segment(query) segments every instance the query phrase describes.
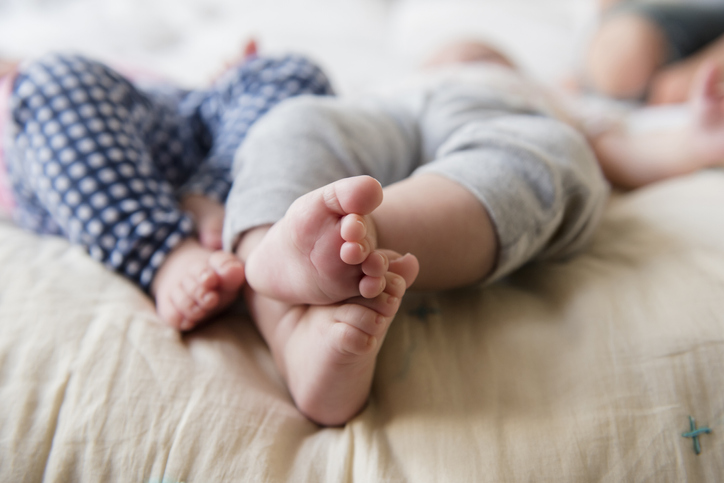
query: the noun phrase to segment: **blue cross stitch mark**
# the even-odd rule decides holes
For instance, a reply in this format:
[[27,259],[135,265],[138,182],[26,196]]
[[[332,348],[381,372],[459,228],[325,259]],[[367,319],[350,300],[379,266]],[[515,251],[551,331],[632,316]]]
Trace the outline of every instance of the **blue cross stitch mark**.
[[705,427],[697,429],[696,426],[695,419],[691,416],[689,416],[690,426],[690,431],[688,432],[682,433],[682,437],[693,438],[694,450],[697,455],[701,454],[701,449],[699,439],[699,435],[704,434],[709,434],[713,431],[709,428]]

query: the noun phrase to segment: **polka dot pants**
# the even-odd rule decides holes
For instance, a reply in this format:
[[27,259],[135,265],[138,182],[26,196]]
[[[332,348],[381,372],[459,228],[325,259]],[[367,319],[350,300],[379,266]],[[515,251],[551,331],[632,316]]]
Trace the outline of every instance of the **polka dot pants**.
[[15,222],[38,233],[60,235],[85,247],[92,257],[148,290],[155,274],[170,250],[195,231],[191,218],[179,209],[178,198],[187,193],[203,194],[223,202],[231,185],[231,166],[235,152],[250,126],[271,107],[285,98],[302,94],[331,95],[330,83],[320,70],[304,58],[289,56],[278,59],[254,58],[228,71],[208,89],[187,91],[165,86],[142,89],[103,64],[78,56],[51,55],[24,66],[16,79],[11,100],[11,127],[13,139],[6,149],[7,167],[16,202]]

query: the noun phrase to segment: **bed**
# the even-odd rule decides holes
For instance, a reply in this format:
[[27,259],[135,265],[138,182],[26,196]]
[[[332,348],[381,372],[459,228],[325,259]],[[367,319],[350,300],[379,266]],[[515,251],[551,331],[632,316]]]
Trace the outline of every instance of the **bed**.
[[[709,170],[626,193],[614,191],[593,241],[580,255],[564,261],[531,264],[500,283],[444,293],[408,293],[381,350],[371,398],[365,410],[344,427],[321,428],[298,414],[261,338],[240,306],[185,336],[159,324],[151,301],[129,282],[111,273],[62,239],[32,235],[0,219],[0,481],[7,482],[374,482],[522,482],[721,481],[724,468],[724,170]],[[132,62],[189,84],[204,81],[247,35],[256,34],[268,50],[302,50],[320,60],[344,94],[411,70],[428,44],[459,33],[489,36],[514,52],[531,73],[549,82],[576,58],[570,41],[582,33],[588,18],[581,2],[517,0],[511,2],[326,0],[255,2],[195,1],[98,2],[70,0],[56,4],[0,2],[0,53],[29,56],[51,47],[79,49],[100,57]],[[510,36],[511,29],[523,29],[529,36]]]

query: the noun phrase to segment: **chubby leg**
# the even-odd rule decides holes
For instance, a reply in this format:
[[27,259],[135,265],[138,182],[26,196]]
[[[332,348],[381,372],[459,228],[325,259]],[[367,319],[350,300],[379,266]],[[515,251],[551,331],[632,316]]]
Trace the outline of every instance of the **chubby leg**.
[[378,235],[379,246],[403,253],[413,253],[419,260],[420,272],[413,286],[416,290],[443,290],[465,286],[484,279],[493,269],[498,253],[498,240],[490,215],[478,199],[464,186],[447,178],[433,174],[425,174],[406,179],[385,188],[383,201],[380,206],[372,215]]
[[[171,171],[179,173],[184,166],[196,164],[194,158],[175,157],[171,144],[180,136],[179,119],[169,105],[138,90],[123,77],[102,64],[78,56],[48,56],[21,68],[12,97],[12,120],[17,136],[9,147],[8,166],[19,208],[14,212],[20,225],[35,231],[62,235],[86,248],[91,256],[157,297],[159,315],[171,326],[188,329],[229,302],[231,292],[239,289],[243,279],[243,265],[226,254],[211,255],[219,247],[222,206],[192,204],[184,207],[195,214],[203,247],[194,238],[194,224],[175,199]],[[192,294],[184,300],[183,293]]]
[[[307,219],[308,209],[290,209],[289,196],[308,200],[298,206],[319,206],[334,228],[344,217],[322,204],[324,190],[336,193],[347,189],[332,180],[320,190],[308,173],[341,180],[358,172],[371,174],[384,185],[381,203],[367,215],[359,212],[373,246],[416,255],[420,261],[420,273],[414,288],[437,289],[455,288],[490,277],[503,276],[535,257],[565,257],[582,245],[595,227],[608,191],[591,150],[580,133],[559,122],[546,117],[515,114],[490,116],[487,97],[461,111],[450,106],[471,105],[467,92],[446,87],[433,96],[422,117],[415,117],[403,106],[359,105],[333,99],[302,99],[289,102],[262,119],[238,153],[244,165],[234,183],[225,222],[225,245],[242,247],[241,258],[247,261],[248,282],[263,294],[291,302],[277,284],[317,288],[317,284],[298,284],[284,273],[289,264],[278,263],[271,259],[286,250],[270,243],[263,259],[276,263],[275,273],[263,267],[275,266],[252,261],[251,251],[242,248],[255,236],[261,238],[268,228],[248,229],[284,218],[283,232],[293,233],[291,218]],[[345,266],[337,250],[336,265],[353,274],[345,290],[354,295],[362,293],[357,283],[364,271],[359,265]],[[317,273],[309,263],[302,272],[309,279]],[[338,233],[330,230],[339,246],[343,244]],[[245,233],[239,246],[236,241],[240,233]],[[282,170],[268,159],[284,164]],[[309,303],[302,295],[299,303]],[[264,210],[271,205],[273,213]]]
[[243,238],[238,251],[240,258],[246,261],[247,281],[256,292],[289,303],[325,304],[337,302],[358,295],[373,298],[384,289],[384,276],[388,264],[385,253],[378,246],[399,253],[414,253],[421,266],[414,288],[437,290],[460,287],[483,279],[493,268],[497,254],[497,238],[493,224],[485,207],[466,187],[445,177],[434,174],[421,174],[383,188],[374,179],[364,176],[340,180],[301,197],[290,208],[282,220],[269,228],[263,227],[252,231]]
[[[549,118],[517,114],[488,116],[484,105],[478,120],[467,111],[460,119],[446,101],[470,102],[466,92],[458,98],[448,89],[432,97],[444,105],[430,105],[423,120],[408,119],[402,110],[394,116],[329,101],[290,103],[267,115],[239,153],[244,166],[232,192],[236,201],[227,212],[225,243],[233,246],[242,233],[236,252],[247,264],[248,287],[246,293],[248,306],[302,412],[322,424],[340,424],[353,416],[366,401],[376,350],[360,357],[372,333],[353,343],[344,334],[357,333],[337,323],[348,305],[363,306],[389,318],[379,302],[398,295],[392,274],[400,275],[410,287],[419,272],[419,288],[437,289],[454,288],[490,277],[503,276],[535,257],[558,257],[570,254],[589,238],[604,204],[607,190],[595,160],[583,137],[571,128]],[[383,190],[368,177],[343,178],[320,188],[307,190],[292,204],[285,201],[296,177],[278,178],[300,169],[319,175],[363,169],[389,181]],[[372,275],[362,266],[376,253],[387,256],[389,263],[381,295],[362,297],[361,281]],[[268,214],[236,220],[235,213],[251,212],[256,199],[272,205],[282,197],[280,221],[273,227],[250,229]],[[303,298],[321,295],[327,298],[323,305],[312,305]],[[361,241],[349,260],[342,247]],[[282,170],[267,160],[295,160]],[[423,165],[423,147],[437,158]],[[255,190],[255,184],[267,187],[266,192]],[[352,319],[344,319],[346,326],[355,326]],[[352,295],[345,297],[335,283]],[[398,259],[396,253],[414,253]],[[328,286],[337,291],[332,298]],[[358,248],[369,244],[371,251]],[[308,130],[309,125],[325,127]]]
[[355,297],[330,305],[291,305],[260,295],[247,286],[246,299],[250,312],[270,348],[275,361],[285,380],[296,405],[305,416],[322,425],[341,425],[356,415],[364,406],[369,395],[377,357],[388,328],[399,308],[402,296],[417,274],[418,268],[417,260],[411,255],[400,256],[389,251],[390,269],[385,275],[385,290],[374,298]]

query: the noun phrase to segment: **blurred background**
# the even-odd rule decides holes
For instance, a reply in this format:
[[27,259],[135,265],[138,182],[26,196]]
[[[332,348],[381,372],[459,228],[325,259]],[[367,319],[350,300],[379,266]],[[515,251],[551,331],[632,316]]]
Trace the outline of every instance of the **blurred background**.
[[553,80],[575,63],[594,13],[593,0],[223,0],[0,0],[0,56],[8,58],[28,58],[53,50],[80,52],[107,61],[149,69],[187,85],[197,85],[206,81],[219,71],[225,60],[233,58],[248,38],[257,38],[263,53],[298,52],[311,56],[325,67],[340,91],[354,91],[410,71],[436,46],[448,39],[463,37],[483,38],[499,45],[531,73],[543,80]]

